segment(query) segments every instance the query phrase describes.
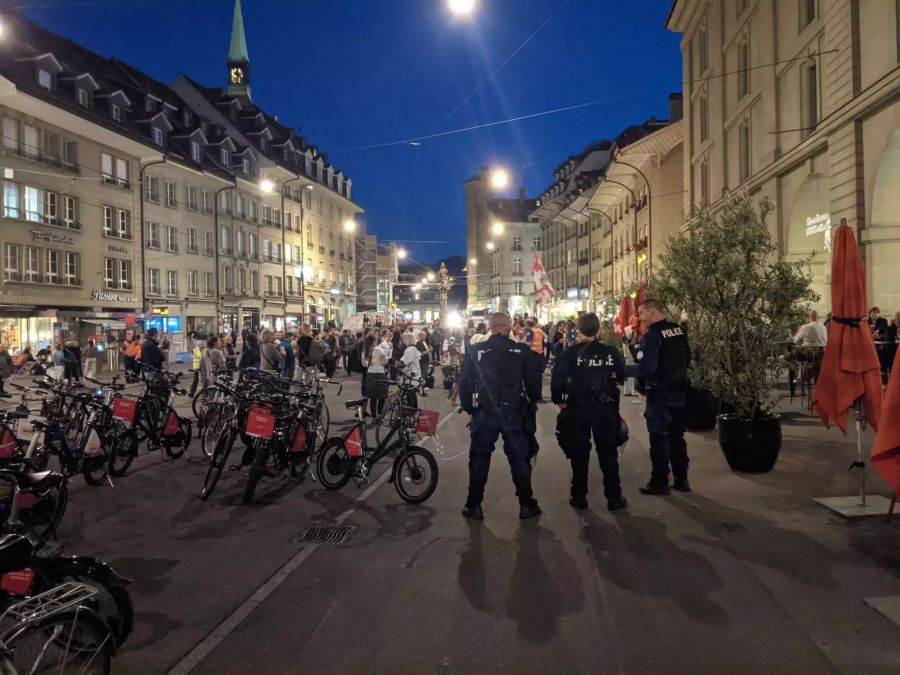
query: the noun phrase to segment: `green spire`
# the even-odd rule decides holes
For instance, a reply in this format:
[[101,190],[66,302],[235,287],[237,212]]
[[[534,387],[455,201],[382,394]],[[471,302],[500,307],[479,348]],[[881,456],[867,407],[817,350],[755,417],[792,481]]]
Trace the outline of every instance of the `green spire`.
[[242,13],[240,0],[235,0],[232,32],[229,52],[228,57],[228,62],[233,63],[249,62],[249,57],[246,43]]

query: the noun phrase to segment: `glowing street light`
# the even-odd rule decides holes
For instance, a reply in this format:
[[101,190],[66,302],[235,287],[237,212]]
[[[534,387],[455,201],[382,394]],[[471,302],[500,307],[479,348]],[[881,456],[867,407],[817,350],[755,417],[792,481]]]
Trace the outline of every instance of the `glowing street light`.
[[404,259],[407,257],[408,253],[405,248],[401,248],[397,249],[396,254],[399,259]]
[[273,192],[274,188],[274,184],[272,180],[268,179],[264,179],[259,183],[259,187],[262,192],[269,194]]
[[427,279],[428,281],[432,281],[436,278],[435,277],[434,273],[430,272],[428,272],[427,275]]
[[491,227],[492,233],[497,236],[504,234],[505,227],[503,223],[498,221],[493,223]]
[[448,0],[448,7],[452,13],[460,16],[464,16],[472,14],[475,8],[476,0]]
[[356,231],[357,226],[356,222],[351,219],[347,219],[343,224],[344,231],[352,233]]
[[495,245],[492,241],[488,241],[486,245],[487,250],[492,251],[495,249]]
[[475,266],[473,265],[477,265],[477,258],[474,258],[474,257],[469,260],[469,264]]
[[429,280],[427,276],[422,278],[421,283],[423,285],[427,285]]
[[509,176],[506,170],[502,168],[495,168],[490,177],[491,187],[496,190],[503,190],[509,185]]

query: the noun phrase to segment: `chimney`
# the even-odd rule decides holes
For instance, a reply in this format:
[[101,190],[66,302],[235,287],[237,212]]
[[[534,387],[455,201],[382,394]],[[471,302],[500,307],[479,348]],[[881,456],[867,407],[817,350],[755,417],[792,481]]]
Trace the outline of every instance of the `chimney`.
[[525,188],[520,186],[519,188],[518,199],[520,203],[524,203],[525,199]]
[[669,122],[673,123],[682,119],[683,109],[683,94],[680,92],[676,93],[669,94]]

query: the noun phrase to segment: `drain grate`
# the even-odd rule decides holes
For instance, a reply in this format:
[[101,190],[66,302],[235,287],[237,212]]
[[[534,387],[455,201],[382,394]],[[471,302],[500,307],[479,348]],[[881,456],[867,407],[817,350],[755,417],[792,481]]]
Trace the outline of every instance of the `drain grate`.
[[299,544],[337,545],[345,542],[355,530],[356,526],[317,525],[309,527],[296,536],[293,541]]

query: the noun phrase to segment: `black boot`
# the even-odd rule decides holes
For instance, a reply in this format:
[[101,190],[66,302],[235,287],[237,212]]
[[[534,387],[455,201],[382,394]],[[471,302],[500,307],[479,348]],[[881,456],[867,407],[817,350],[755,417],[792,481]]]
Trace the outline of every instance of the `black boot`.
[[483,512],[481,505],[471,505],[466,504],[462,512],[463,517],[467,519],[474,520],[483,520],[484,517]]
[[536,500],[531,499],[522,503],[521,502],[519,517],[524,520],[539,516],[542,512]]
[[666,496],[672,494],[668,484],[657,484],[650,480],[647,485],[639,488],[639,491],[643,494],[647,495]]
[[626,508],[628,504],[626,499],[623,497],[618,497],[620,498],[608,500],[608,510],[611,512]]
[[570,506],[576,509],[583,510],[588,508],[588,504],[585,495],[581,495],[571,494],[569,501]]
[[671,488],[680,492],[690,492],[691,490],[689,483],[686,477],[682,479],[675,479]]

